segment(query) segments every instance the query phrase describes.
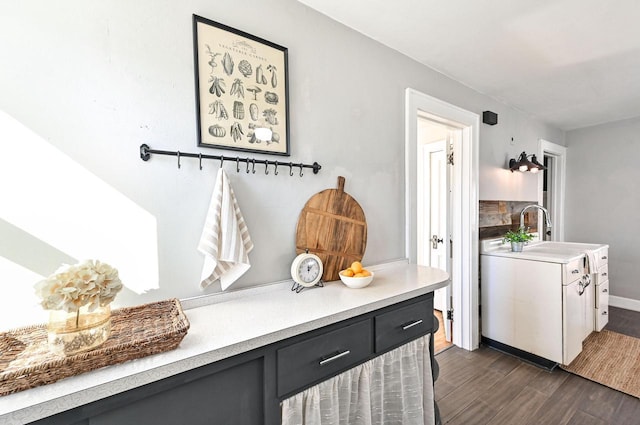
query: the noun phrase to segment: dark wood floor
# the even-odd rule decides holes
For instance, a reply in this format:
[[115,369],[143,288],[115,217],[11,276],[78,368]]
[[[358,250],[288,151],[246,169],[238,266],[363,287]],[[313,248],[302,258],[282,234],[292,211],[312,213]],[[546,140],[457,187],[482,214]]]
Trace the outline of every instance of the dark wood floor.
[[[436,355],[440,368],[440,375],[435,387],[436,397],[444,424],[463,425],[505,424],[520,425],[640,425],[640,400],[636,398],[574,375],[557,368],[551,373],[509,355],[484,347],[470,353],[455,346]],[[606,328],[625,334],[640,332],[640,313],[611,308],[610,325]]]
[[[614,307],[609,307],[609,322],[604,329],[606,329],[623,334],[637,338],[640,338],[640,312],[633,311]],[[638,424],[640,424],[640,420],[639,418]]]

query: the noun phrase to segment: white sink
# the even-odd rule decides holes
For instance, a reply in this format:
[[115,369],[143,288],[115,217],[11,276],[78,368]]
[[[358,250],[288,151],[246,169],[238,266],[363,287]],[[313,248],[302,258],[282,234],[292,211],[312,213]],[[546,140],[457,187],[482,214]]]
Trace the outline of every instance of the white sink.
[[587,250],[595,250],[600,248],[604,245],[598,244],[579,243],[567,242],[545,241],[535,242],[531,244],[525,246],[525,250],[545,251],[560,252],[581,252],[583,253]]
[[581,257],[588,250],[593,250],[601,248],[605,246],[600,244],[576,243],[568,242],[542,241],[533,242],[525,245],[522,252],[512,252],[509,243],[503,243],[501,239],[486,241],[482,241],[481,248],[481,254],[526,259],[536,261],[541,261],[559,263],[568,263]]

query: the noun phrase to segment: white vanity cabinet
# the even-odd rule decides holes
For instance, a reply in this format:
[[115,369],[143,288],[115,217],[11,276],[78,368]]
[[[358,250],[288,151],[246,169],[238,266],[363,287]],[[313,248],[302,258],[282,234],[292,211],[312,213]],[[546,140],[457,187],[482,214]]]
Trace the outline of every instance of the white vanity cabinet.
[[532,361],[545,359],[555,363],[568,364],[582,351],[582,341],[593,328],[593,295],[589,298],[589,291],[593,291],[593,285],[585,286],[584,256],[572,259],[569,263],[540,261],[536,261],[509,256],[481,255],[481,321],[483,341],[490,346],[497,342],[499,348],[515,348],[519,354],[526,353],[533,355]]
[[595,290],[595,295],[594,326],[596,331],[600,331],[605,327],[608,322],[609,312],[609,286],[608,247],[603,247],[595,252],[597,267],[597,274]]

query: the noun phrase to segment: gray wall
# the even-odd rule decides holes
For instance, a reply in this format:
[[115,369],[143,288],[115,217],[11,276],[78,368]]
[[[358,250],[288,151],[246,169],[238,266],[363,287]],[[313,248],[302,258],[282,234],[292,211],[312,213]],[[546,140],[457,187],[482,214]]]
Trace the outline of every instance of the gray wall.
[[640,168],[637,161],[640,156],[640,118],[628,120],[567,132],[567,175],[566,198],[566,240],[584,242],[605,243],[610,245],[609,265],[610,287],[611,295],[640,300],[640,286],[636,277],[640,275],[640,253],[636,240],[640,234],[640,222],[635,218],[635,214],[640,208],[640,193],[637,188],[640,181]]
[[[7,222],[1,244],[25,243],[28,247],[11,258],[11,264],[42,276],[58,260],[98,257],[120,269],[123,279],[138,290],[123,293],[116,301],[122,305],[172,297],[184,298],[204,294],[198,287],[203,259],[196,249],[219,163],[209,161],[201,172],[196,161],[185,158],[179,171],[174,157],[154,156],[147,164],[138,158],[138,146],[144,142],[157,149],[235,154],[229,151],[196,148],[191,17],[194,13],[289,47],[291,161],[318,162],[324,167],[318,176],[289,177],[287,171],[275,176],[236,174],[234,164],[225,164],[256,247],[250,256],[252,267],[232,288],[245,287],[289,278],[290,262],[294,256],[294,234],[298,215],[307,199],[320,190],[335,186],[338,175],[346,176],[346,190],[362,204],[370,227],[364,263],[371,264],[404,257],[404,92],[407,86],[479,114],[486,109],[499,113],[499,125],[480,127],[480,199],[535,200],[536,179],[505,170],[508,158],[536,150],[538,137],[564,144],[564,134],[448,78],[291,0],[75,1],[3,1],[0,12],[0,94],[0,108],[38,135],[40,139],[116,191],[123,201],[105,206],[90,193],[74,194],[74,187],[24,186],[21,195],[37,198],[53,190],[60,195],[41,209],[28,211],[30,219],[45,226],[61,226],[51,217],[81,208],[87,218],[97,209],[113,211],[94,223],[121,234],[111,251],[100,250],[92,231],[67,224],[64,230],[79,240],[73,252],[36,234],[21,235],[18,242],[8,236],[22,233]],[[143,226],[129,226],[120,204],[138,212]],[[21,189],[23,175],[15,175],[8,184]],[[35,260],[28,243],[38,246],[42,254]],[[19,282],[9,275],[15,285],[31,286],[31,277]],[[47,161],[54,169],[59,158],[54,155]],[[22,140],[2,140],[2,144],[20,144]],[[2,193],[7,202],[21,202]],[[38,168],[21,172],[38,175]],[[44,258],[57,258],[43,266]],[[219,285],[204,292],[220,291]],[[38,176],[46,183],[47,175]]]

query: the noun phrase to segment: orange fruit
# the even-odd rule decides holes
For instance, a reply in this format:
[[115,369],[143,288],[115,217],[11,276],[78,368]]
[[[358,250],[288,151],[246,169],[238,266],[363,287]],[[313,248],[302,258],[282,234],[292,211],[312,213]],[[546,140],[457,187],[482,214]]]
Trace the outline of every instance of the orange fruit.
[[361,272],[363,268],[361,263],[359,261],[355,261],[351,264],[351,268],[355,274],[359,273]]
[[347,268],[341,272],[342,275],[348,277],[353,277],[354,275],[354,273],[352,269],[351,268]]
[[368,270],[364,269],[359,273],[361,274],[365,277],[371,276],[371,274]]
[[365,275],[361,272],[357,273],[353,276],[356,277],[365,277]]

